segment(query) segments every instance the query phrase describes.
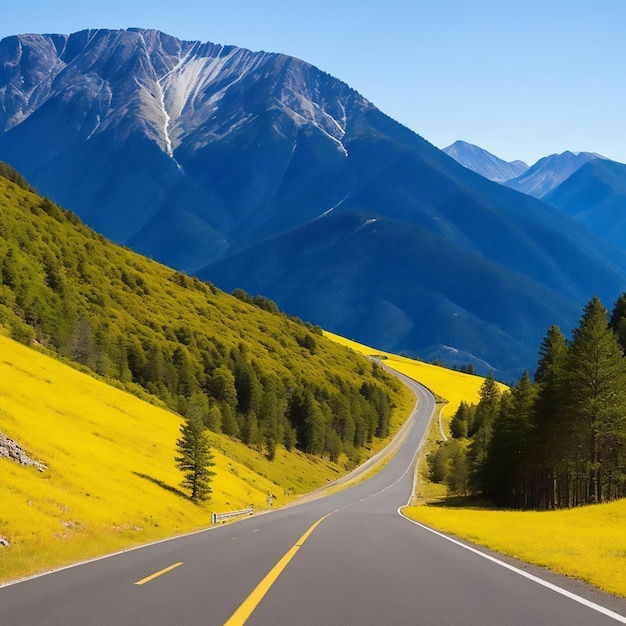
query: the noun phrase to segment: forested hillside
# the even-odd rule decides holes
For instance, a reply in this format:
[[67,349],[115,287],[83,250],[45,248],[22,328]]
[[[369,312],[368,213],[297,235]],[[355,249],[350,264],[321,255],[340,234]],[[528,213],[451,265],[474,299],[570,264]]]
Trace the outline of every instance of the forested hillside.
[[533,383],[526,372],[510,390],[502,392],[492,377],[484,380],[477,405],[461,404],[450,425],[453,438],[445,442],[429,460],[432,479],[446,483],[453,494],[480,493],[501,506],[517,508],[549,509],[570,507],[626,497],[626,316],[626,293],[617,300],[611,315],[596,296],[590,300],[569,343],[556,325],[549,329],[539,349],[540,357]]
[[280,313],[272,301],[259,296],[252,298],[240,291],[237,298],[113,244],[85,226],[74,214],[35,194],[18,174],[4,167],[0,181],[0,324],[11,329],[11,336],[26,344],[37,344],[145,397],[151,397],[187,417],[200,416],[209,429],[237,438],[273,458],[278,445],[354,464],[361,458],[363,446],[389,434],[393,408],[402,388],[376,364],[322,337],[321,329]]

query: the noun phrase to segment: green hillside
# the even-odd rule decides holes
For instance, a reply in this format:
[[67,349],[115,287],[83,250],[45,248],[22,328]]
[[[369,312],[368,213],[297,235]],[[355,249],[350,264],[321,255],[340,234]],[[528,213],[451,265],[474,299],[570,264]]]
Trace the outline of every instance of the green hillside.
[[267,507],[267,494],[274,496],[273,506],[279,506],[338,477],[341,468],[320,458],[280,448],[273,461],[224,435],[210,435],[216,462],[212,497],[206,506],[197,506],[178,487],[182,476],[173,463],[181,418],[173,413],[143,401],[12,340],[0,333],[0,430],[42,469],[6,458],[5,438],[0,436],[0,582],[210,525],[211,512],[237,511],[253,505],[256,512]]
[[141,396],[186,416],[200,416],[211,431],[235,438],[272,459],[279,448],[296,449],[351,467],[362,459],[398,426],[394,410],[405,392],[395,380],[365,358],[324,338],[320,329],[279,312],[273,302],[261,297],[233,296],[113,244],[80,223],[79,218],[29,190],[18,177],[14,183],[0,175],[0,324],[10,329],[11,337],[26,344],[35,344]]

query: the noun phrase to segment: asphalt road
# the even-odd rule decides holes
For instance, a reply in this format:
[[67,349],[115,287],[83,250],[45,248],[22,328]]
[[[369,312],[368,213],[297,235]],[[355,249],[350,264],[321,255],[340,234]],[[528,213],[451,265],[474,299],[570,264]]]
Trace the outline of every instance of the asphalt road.
[[403,518],[398,512],[412,493],[415,457],[434,409],[434,400],[426,390],[412,382],[419,399],[419,406],[394,457],[376,475],[350,488],[280,510],[105,558],[0,588],[0,624],[13,625],[200,625],[333,625],[350,626],[410,624],[518,625],[583,626],[626,623],[626,602],[576,582],[520,564],[493,560]]

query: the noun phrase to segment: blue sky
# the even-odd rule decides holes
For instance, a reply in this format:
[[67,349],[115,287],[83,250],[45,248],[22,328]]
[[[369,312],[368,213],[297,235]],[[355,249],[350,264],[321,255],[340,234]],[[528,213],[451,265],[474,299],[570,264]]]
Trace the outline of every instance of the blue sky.
[[6,3],[1,12],[0,37],[25,33],[70,33],[87,28],[155,28],[182,39],[206,41],[287,54],[303,59],[349,84],[386,113],[441,148],[459,138],[474,143],[507,160],[522,159],[531,164],[543,156],[568,150],[596,152],[626,164],[626,0],[498,0],[333,0],[300,1],[256,0],[110,0],[94,3],[83,0],[24,0]]

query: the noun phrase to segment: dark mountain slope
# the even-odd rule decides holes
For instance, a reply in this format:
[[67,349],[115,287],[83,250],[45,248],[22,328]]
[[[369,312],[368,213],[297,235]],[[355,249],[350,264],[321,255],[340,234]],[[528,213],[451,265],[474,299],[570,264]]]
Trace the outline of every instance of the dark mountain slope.
[[570,177],[545,197],[546,201],[578,220],[599,236],[624,250],[626,249],[626,165],[603,159],[596,159],[585,164]]
[[299,315],[309,315],[325,327],[388,350],[422,356],[439,345],[462,346],[465,351],[488,362],[504,378],[512,377],[536,356],[536,348],[549,324],[558,323],[568,329],[578,313],[575,302],[541,284],[513,271],[491,263],[476,253],[454,245],[420,225],[398,221],[355,210],[344,210],[331,213],[305,226],[212,264],[200,272],[200,278],[215,277],[227,289],[242,287],[252,293],[274,293],[279,305]]
[[[502,265],[577,300],[595,288],[596,276],[604,275],[604,285],[598,285],[597,289],[615,289],[622,284],[626,257],[590,234],[583,226],[563,216],[561,212],[531,197],[517,193],[483,178],[461,166],[418,136],[403,128],[376,110],[364,114],[367,123],[351,132],[347,132],[344,142],[350,154],[351,178],[359,182],[358,188],[339,205],[338,209],[361,208],[377,216],[422,226],[441,238],[445,244],[481,255],[485,262]],[[463,273],[465,267],[460,264],[450,270]]]

